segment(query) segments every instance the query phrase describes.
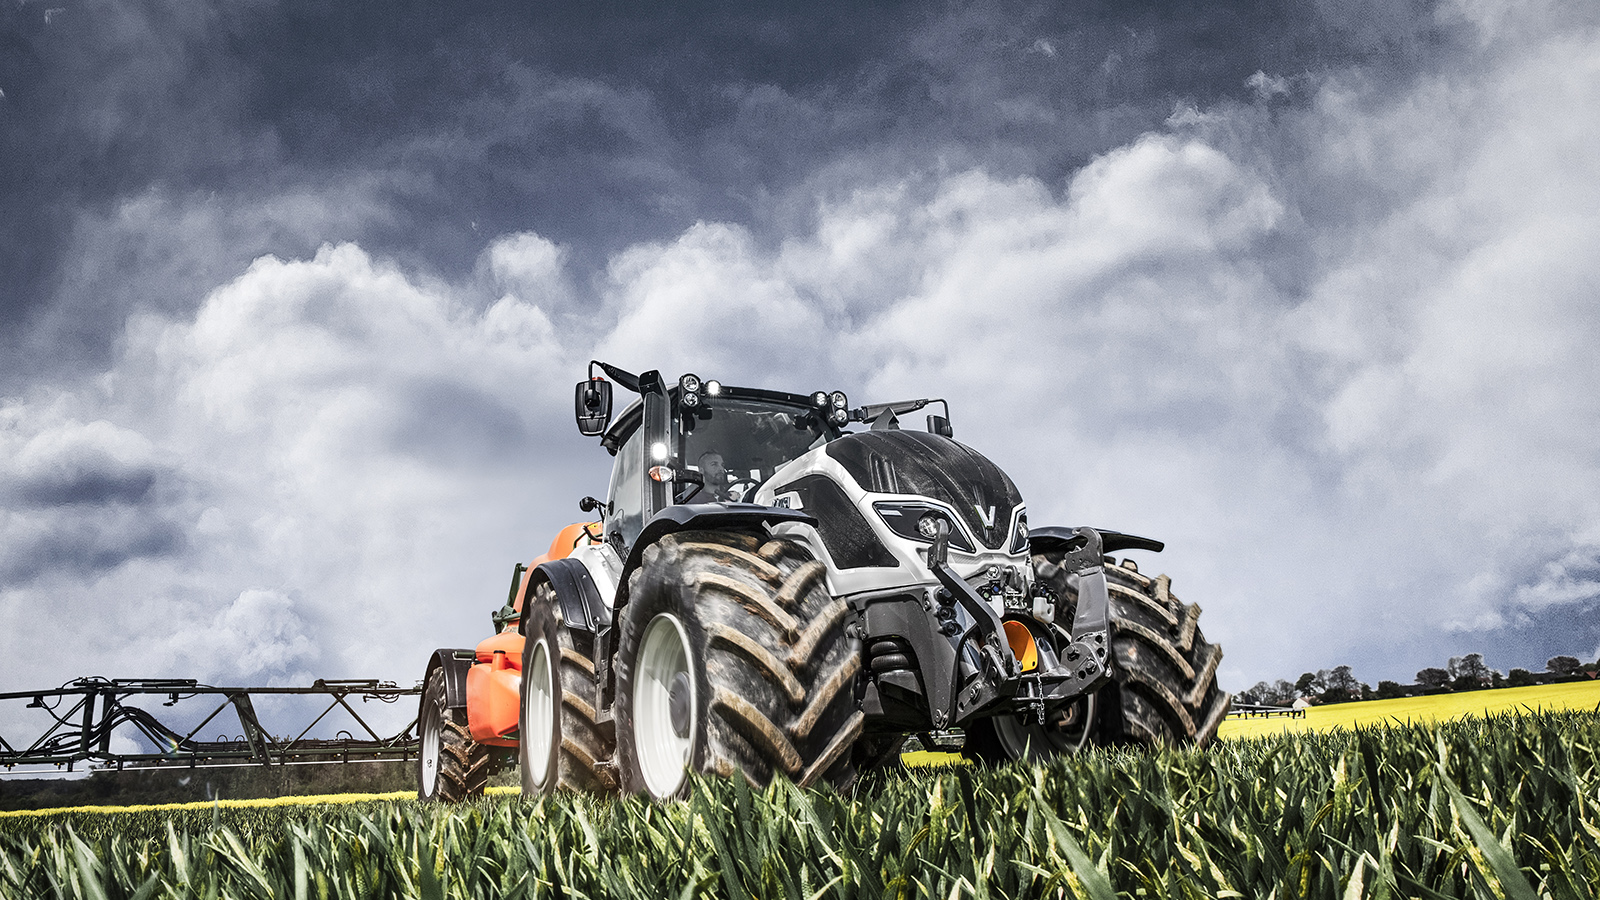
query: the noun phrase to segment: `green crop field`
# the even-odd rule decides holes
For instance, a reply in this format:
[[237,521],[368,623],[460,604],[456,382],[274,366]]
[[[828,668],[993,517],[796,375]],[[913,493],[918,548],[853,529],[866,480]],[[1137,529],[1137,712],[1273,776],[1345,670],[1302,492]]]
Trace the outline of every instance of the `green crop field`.
[[0,818],[0,897],[182,898],[187,897],[725,897],[729,898],[960,897],[1330,897],[1461,897],[1588,900],[1600,892],[1600,713],[1568,711],[1234,739],[1202,751],[1094,752],[1037,766],[908,768],[866,780],[855,792],[801,791],[781,782],[759,792],[730,779],[697,783],[688,802],[656,805],[631,798],[493,796],[452,809],[392,799],[337,805],[292,805],[29,815]]

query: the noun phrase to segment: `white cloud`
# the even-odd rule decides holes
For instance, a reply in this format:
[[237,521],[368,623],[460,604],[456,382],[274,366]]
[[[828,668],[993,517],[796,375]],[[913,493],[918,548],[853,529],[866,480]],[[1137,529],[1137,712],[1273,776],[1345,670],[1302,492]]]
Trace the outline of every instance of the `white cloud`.
[[240,593],[231,603],[214,613],[193,618],[187,616],[148,623],[143,639],[147,642],[144,652],[162,671],[179,672],[207,683],[242,681],[249,684],[306,685],[319,676],[315,664],[325,664],[323,644],[289,595],[276,591],[253,589]]
[[1269,75],[1259,70],[1246,80],[1246,84],[1254,90],[1260,99],[1268,100],[1277,95],[1287,95],[1290,91],[1290,82],[1285,76]]

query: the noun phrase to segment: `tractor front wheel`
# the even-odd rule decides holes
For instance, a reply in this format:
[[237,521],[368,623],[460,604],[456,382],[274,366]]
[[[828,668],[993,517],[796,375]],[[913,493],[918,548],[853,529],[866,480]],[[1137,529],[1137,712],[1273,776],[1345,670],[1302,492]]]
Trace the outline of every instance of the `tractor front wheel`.
[[[1209,745],[1229,708],[1232,696],[1218,688],[1215,675],[1223,650],[1205,639],[1198,626],[1199,605],[1181,603],[1170,591],[1170,579],[1164,575],[1153,578],[1141,574],[1131,559],[1119,564],[1107,556],[1105,570],[1110,605],[1111,683],[1069,705],[1043,725],[1007,715],[977,722],[967,729],[966,757],[991,764],[1017,759],[1037,760],[1094,746],[1139,745]],[[1076,611],[1077,579],[1061,566],[1063,553],[1046,553],[1033,555],[1034,576],[1057,595],[1056,624],[1070,630]]]
[[966,728],[963,755],[975,761],[1000,762],[1019,759],[1042,761],[1056,755],[1079,752],[1092,743],[1091,739],[1097,727],[1098,693],[1082,697],[1049,715],[1043,724],[1031,716],[1003,715],[977,720]]
[[[1231,704],[1231,696],[1216,684],[1217,667],[1223,655],[1221,647],[1206,640],[1198,625],[1200,606],[1182,603],[1171,591],[1167,575],[1152,577],[1140,573],[1131,558],[1119,564],[1107,556],[1105,574],[1110,604],[1111,683],[1097,692],[1098,713],[1091,742],[1101,745],[1190,745],[1203,748],[1212,741]],[[1060,554],[1038,554],[1033,557],[1036,576],[1049,585],[1063,602],[1057,605],[1057,622],[1070,629],[1077,596],[1076,580],[1060,567]]]

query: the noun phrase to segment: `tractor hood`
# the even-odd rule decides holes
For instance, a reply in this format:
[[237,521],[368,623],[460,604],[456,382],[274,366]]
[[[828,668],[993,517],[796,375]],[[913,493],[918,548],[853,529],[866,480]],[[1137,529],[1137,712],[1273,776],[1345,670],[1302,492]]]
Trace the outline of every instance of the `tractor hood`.
[[937,434],[900,430],[885,430],[849,434],[825,445],[826,453],[841,465],[862,488],[874,493],[919,495],[947,503],[959,513],[974,536],[989,549],[1000,549],[1007,545],[1013,514],[1023,501],[1012,481],[998,466],[973,449]]

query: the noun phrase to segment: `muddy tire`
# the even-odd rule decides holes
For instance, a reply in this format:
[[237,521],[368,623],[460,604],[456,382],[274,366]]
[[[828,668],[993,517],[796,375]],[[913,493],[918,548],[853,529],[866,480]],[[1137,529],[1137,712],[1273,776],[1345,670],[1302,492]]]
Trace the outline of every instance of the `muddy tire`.
[[[1119,564],[1107,556],[1105,569],[1110,606],[1113,681],[1096,694],[1098,710],[1091,742],[1100,746],[1133,744],[1206,746],[1212,741],[1231,704],[1231,695],[1218,689],[1215,672],[1222,657],[1221,647],[1207,641],[1198,627],[1199,605],[1182,603],[1170,592],[1170,579],[1164,574],[1152,578],[1139,572],[1133,559]],[[1076,601],[1076,582],[1060,567],[1061,553],[1034,554],[1035,575],[1058,595],[1057,624],[1070,629]]]
[[612,756],[612,743],[596,722],[594,662],[576,648],[549,583],[540,583],[533,593],[525,625],[518,754],[522,791],[526,795],[549,793],[560,788],[591,791],[611,790],[616,787],[605,764]]
[[742,775],[759,786],[780,775],[803,785],[826,782],[841,786],[853,778],[852,752],[864,719],[855,704],[853,686],[860,664],[859,642],[845,635],[847,606],[827,594],[823,567],[803,545],[784,539],[764,541],[746,535],[714,532],[687,532],[667,537],[645,551],[643,562],[630,583],[628,604],[622,613],[617,664],[616,722],[618,767],[624,789],[664,799],[684,794],[690,772]]
[[448,709],[444,670],[436,668],[429,675],[424,688],[419,720],[420,747],[418,769],[419,800],[454,803],[481,795],[487,783],[490,765],[490,748],[473,740],[468,730],[465,711]]

